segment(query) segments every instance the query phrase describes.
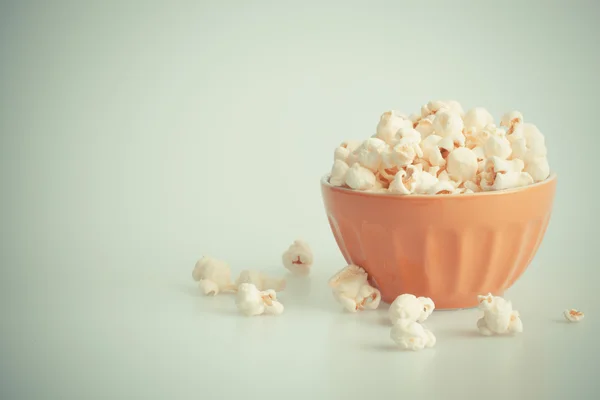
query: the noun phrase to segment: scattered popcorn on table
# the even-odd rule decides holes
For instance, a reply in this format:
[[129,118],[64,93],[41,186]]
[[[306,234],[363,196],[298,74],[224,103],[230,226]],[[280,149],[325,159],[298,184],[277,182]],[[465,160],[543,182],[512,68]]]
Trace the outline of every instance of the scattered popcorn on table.
[[390,333],[390,337],[401,349],[416,351],[433,347],[436,343],[436,338],[430,330],[425,329],[422,325],[417,322],[412,321],[408,319],[399,319],[393,326]]
[[373,136],[361,142],[348,140],[335,149],[330,181],[332,185],[360,191],[406,195],[414,194],[427,195],[462,194],[517,188],[546,180],[550,173],[544,136],[535,125],[524,121],[523,115],[518,111],[510,111],[502,116],[497,126],[491,114],[484,107],[476,107],[464,112],[459,102],[435,100],[421,107],[421,111],[408,117],[394,111],[388,111],[382,114]]
[[424,297],[417,297],[411,294],[402,294],[395,299],[390,306],[388,313],[389,318],[393,325],[390,333],[390,337],[401,349],[417,351],[427,347],[432,347],[436,344],[436,339],[432,332],[424,328],[420,323],[424,322],[431,314],[435,308],[435,304],[430,298]]
[[242,283],[238,288],[235,303],[240,312],[248,316],[255,316],[263,314],[267,314],[278,315],[282,313],[284,309],[283,305],[277,301],[276,293],[272,290],[260,291],[253,283]]
[[483,335],[488,336],[496,334],[519,333],[523,332],[523,325],[518,311],[513,310],[511,302],[504,299],[502,297],[494,296],[490,293],[484,296],[478,295],[479,307],[484,313],[484,317],[478,320],[477,325],[479,332]]
[[567,320],[571,322],[578,322],[584,319],[584,313],[580,311],[578,311],[574,309],[569,309],[571,310],[566,310],[564,311],[564,315]]
[[231,273],[229,265],[226,262],[210,257],[205,256],[198,260],[193,270],[192,275],[194,280],[199,282],[199,285],[205,295],[216,295],[224,291],[234,291],[236,286],[231,283]]
[[367,309],[376,309],[381,301],[381,296],[379,291],[368,283],[368,275],[361,267],[351,264],[346,267],[333,276],[329,281],[329,285],[333,290],[333,294],[336,300],[346,309],[351,312],[355,312]]
[[390,306],[388,313],[390,321],[394,324],[399,320],[408,320],[416,322],[424,322],[431,314],[435,308],[435,304],[430,298],[424,297],[417,297],[411,294],[402,294],[395,299]]
[[260,271],[254,270],[243,270],[240,274],[236,282],[237,287],[244,283],[251,283],[255,285],[258,290],[262,291],[269,290],[273,290],[277,292],[284,290],[286,286],[286,281],[282,278],[275,278],[271,277],[264,273]]
[[283,265],[291,272],[298,275],[308,275],[313,262],[313,255],[312,251],[307,243],[301,240],[295,240],[293,244],[283,253],[282,258]]

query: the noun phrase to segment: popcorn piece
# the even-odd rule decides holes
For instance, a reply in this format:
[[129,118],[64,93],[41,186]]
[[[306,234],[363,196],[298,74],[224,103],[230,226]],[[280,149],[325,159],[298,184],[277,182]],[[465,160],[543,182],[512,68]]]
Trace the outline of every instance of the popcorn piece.
[[334,186],[344,186],[346,181],[346,176],[349,169],[350,168],[346,162],[339,159],[335,160],[330,174],[329,183]]
[[410,144],[398,144],[393,147],[388,148],[382,155],[382,162],[385,169],[389,169],[395,167],[401,167],[406,166],[411,164],[417,156],[417,152],[416,149],[419,149],[419,153],[422,154],[419,146]]
[[431,314],[435,308],[435,304],[430,298],[424,297],[417,297],[411,294],[402,294],[393,301],[388,311],[388,316],[393,325],[399,320],[406,320],[416,322],[424,322]]
[[[439,182],[437,178],[425,171],[415,169],[412,174],[412,178],[414,183],[414,188],[413,193],[418,194],[435,194],[439,190],[436,186]],[[411,169],[416,167],[410,166],[406,169]]]
[[193,270],[192,275],[193,279],[199,282],[200,287],[205,295],[217,295],[219,292],[235,290],[235,286],[231,282],[231,273],[229,265],[225,262],[208,256],[204,256],[198,260]]
[[395,139],[395,143],[401,144],[418,145],[421,141],[421,136],[420,132],[415,129],[411,127],[404,127],[399,129],[396,135]]
[[421,114],[423,118],[425,118],[431,115],[435,115],[439,110],[443,108],[447,108],[445,102],[438,100],[434,100],[436,101],[431,101],[421,107]]
[[408,119],[413,123],[413,128],[415,127],[422,118],[421,114],[415,114],[417,113],[409,115]]
[[243,270],[240,274],[236,282],[237,287],[244,283],[251,283],[256,286],[258,290],[263,291],[268,290],[281,291],[285,289],[286,285],[285,279],[281,278],[275,278],[271,277],[264,273],[260,271],[254,270]]
[[387,143],[391,144],[395,137],[397,132],[400,128],[407,127],[413,128],[413,122],[405,117],[400,116],[393,111],[387,111],[381,115],[380,120],[377,126],[377,132],[375,137],[382,140]]
[[334,152],[334,160],[340,160],[347,163],[350,155],[353,152],[361,145],[360,141],[353,140],[349,140],[342,143],[338,146]]
[[348,170],[346,174],[346,185],[353,189],[358,190],[368,190],[374,188],[376,184],[376,178],[374,172],[364,167],[357,163],[354,163]]
[[550,170],[548,162],[546,156],[538,157],[532,160],[528,160],[527,164],[525,167],[524,171],[529,174],[532,178],[534,182],[539,182],[544,180],[550,175]]
[[[406,170],[400,170],[396,175],[394,179],[390,184],[389,191],[393,193],[404,194],[404,195],[413,193],[420,194],[435,194],[438,192],[447,190],[448,185],[438,185],[439,182],[437,178],[431,174],[413,165],[409,165]],[[452,186],[450,190],[455,190]]]
[[428,136],[421,142],[421,146],[423,154],[423,158],[432,166],[441,166],[445,164],[445,160],[442,152],[440,149],[439,145],[443,138],[440,136],[433,134]]
[[463,119],[464,123],[464,127],[468,129],[473,129],[476,131],[482,130],[485,126],[489,124],[493,124],[494,121],[492,116],[485,108],[481,107],[475,107],[466,112]]
[[521,159],[506,160],[495,156],[491,156],[486,162],[486,169],[489,169],[491,171],[504,173],[507,172],[522,172],[524,168],[524,163]]
[[293,242],[287,250],[283,253],[282,258],[283,265],[291,272],[298,275],[308,275],[313,262],[313,255],[312,251],[307,243],[298,239]]
[[524,172],[511,172],[507,173],[498,173],[491,190],[499,190],[508,189],[526,186],[533,183],[533,178],[528,173]]
[[429,188],[426,194],[432,195],[443,194],[458,194],[462,193],[462,190],[458,189],[451,181],[447,180],[439,180]]
[[434,115],[430,115],[428,116],[423,118],[419,121],[415,127],[415,128],[421,135],[422,139],[423,139],[434,133],[433,125],[433,121],[435,117]]
[[465,147],[460,147],[450,152],[450,153],[447,159],[447,166],[448,176],[455,181],[461,182],[474,179],[477,173],[478,167],[478,162],[476,154],[471,150]]
[[448,138],[457,143],[461,146],[465,146],[465,137],[462,132],[464,126],[463,121],[460,115],[447,110],[442,110],[437,113],[433,122],[433,128],[435,134],[444,138]]
[[499,157],[491,157],[486,162],[485,171],[482,175],[481,186],[482,190],[500,190],[521,187],[533,183],[533,178],[527,172],[521,172],[523,168],[523,161],[516,159],[509,161],[500,159]]
[[566,310],[564,311],[564,315],[567,320],[571,322],[578,322],[584,319],[584,313],[580,311],[573,309],[569,309],[571,310]]
[[523,123],[523,115],[518,111],[510,111],[502,116],[501,119],[500,126],[506,127],[508,129],[508,133],[510,134],[513,132],[515,125]]
[[371,286],[368,282],[368,275],[362,268],[352,264],[350,264],[332,277],[329,281],[329,285],[333,290],[333,294],[336,300],[344,306],[349,312],[355,312],[366,309],[376,309],[381,301],[381,296],[379,291]]
[[464,188],[466,189],[464,193],[469,192],[475,193],[483,191],[482,190],[480,186],[476,183],[472,181],[465,181],[463,184]]
[[477,323],[477,327],[482,335],[489,336],[495,334],[518,333],[523,332],[523,325],[518,311],[513,310],[511,302],[489,293],[484,296],[478,296],[479,303],[479,307],[484,313],[483,318],[479,319]]
[[389,186],[389,192],[405,195],[411,194],[414,189],[414,181],[412,178],[412,169],[409,174],[403,169],[398,171],[393,180]]
[[401,348],[405,350],[419,351],[426,347],[429,348],[433,347],[436,343],[436,339],[433,333],[425,328],[420,324],[411,320],[401,319],[396,322],[393,326],[390,333],[390,338]]
[[512,151],[511,144],[509,140],[505,136],[491,135],[485,142],[483,149],[486,157],[491,157],[495,156],[500,158],[505,159],[509,157]]
[[534,157],[547,156],[547,150],[545,144],[545,139],[543,135],[535,125],[530,123],[525,123],[517,125],[513,133],[517,137],[521,137],[525,139],[526,145],[530,156]]
[[356,149],[353,153],[358,163],[374,172],[378,170],[380,166],[382,159],[381,153],[386,149],[387,145],[383,140],[376,138],[369,138],[362,143],[360,147]]
[[256,286],[251,283],[242,283],[238,288],[235,304],[240,312],[248,316],[255,316],[263,314],[267,314],[278,315],[282,313],[284,309],[283,305],[278,301],[274,290],[260,291]]

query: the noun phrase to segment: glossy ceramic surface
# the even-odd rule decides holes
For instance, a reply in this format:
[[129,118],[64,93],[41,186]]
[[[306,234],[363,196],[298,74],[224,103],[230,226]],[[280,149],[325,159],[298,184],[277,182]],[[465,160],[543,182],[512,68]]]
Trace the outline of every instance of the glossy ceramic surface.
[[546,181],[522,188],[503,191],[480,193],[469,195],[405,196],[361,192],[330,186],[325,176],[321,182],[322,194],[329,222],[337,243],[346,261],[361,266],[368,272],[374,285],[380,289],[383,301],[390,303],[400,294],[407,293],[430,297],[434,300],[437,309],[465,308],[477,306],[477,295],[490,292],[501,296],[523,273],[534,257],[541,243],[550,219],[557,180],[553,173]]

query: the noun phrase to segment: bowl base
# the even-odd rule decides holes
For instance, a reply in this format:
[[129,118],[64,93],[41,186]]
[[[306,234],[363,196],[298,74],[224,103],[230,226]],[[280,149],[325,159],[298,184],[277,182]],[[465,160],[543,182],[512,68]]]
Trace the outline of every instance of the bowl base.
[[[477,298],[477,294],[462,295],[454,296],[449,296],[430,294],[414,294],[418,296],[429,297],[433,300],[435,306],[435,310],[446,310],[448,311],[466,309],[473,309],[478,308],[479,302]],[[390,298],[383,298],[384,302],[390,304],[394,301],[396,297]],[[493,295],[503,297],[504,292],[492,292]]]

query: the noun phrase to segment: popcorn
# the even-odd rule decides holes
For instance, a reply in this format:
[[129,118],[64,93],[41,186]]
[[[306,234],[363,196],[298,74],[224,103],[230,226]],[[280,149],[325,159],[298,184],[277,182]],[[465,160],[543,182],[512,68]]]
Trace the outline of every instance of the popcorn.
[[348,170],[346,174],[346,178],[345,183],[351,188],[357,190],[365,190],[372,189],[376,184],[377,180],[374,173],[370,170],[364,167],[357,163],[355,163]]
[[461,182],[474,179],[477,173],[478,165],[477,155],[471,150],[465,147],[460,147],[449,153],[447,160],[447,172],[450,178],[456,181]]
[[523,325],[518,311],[513,310],[511,302],[489,293],[484,296],[478,296],[479,303],[479,307],[484,313],[483,318],[479,319],[477,323],[478,330],[482,335],[489,336],[495,334],[518,333],[523,332]]
[[437,100],[429,102],[421,108],[421,112],[407,117],[394,111],[386,111],[381,117],[375,134],[361,143],[350,141],[342,143],[334,153],[334,160],[329,178],[331,185],[347,187],[354,190],[405,195],[416,194],[421,195],[468,194],[521,187],[547,179],[550,173],[544,136],[534,124],[524,122],[522,113],[514,110],[503,115],[497,127],[492,116],[485,108],[475,107],[465,113],[460,104],[453,100]]
[[441,166],[445,164],[444,154],[440,148],[439,145],[443,138],[438,135],[433,134],[426,137],[421,143],[423,157],[430,165],[435,166]]
[[417,297],[411,294],[402,294],[395,299],[388,311],[388,316],[393,325],[390,335],[391,339],[401,348],[415,351],[420,350],[426,347],[432,347],[436,344],[436,339],[432,332],[423,328],[420,322],[424,322],[431,314],[436,306],[430,298],[422,297]]
[[477,131],[481,130],[489,124],[493,124],[493,117],[485,108],[481,107],[475,107],[466,112],[463,119],[465,129],[473,129]]
[[256,286],[258,290],[263,291],[268,290],[272,290],[277,292],[285,289],[286,285],[285,279],[281,278],[280,279],[271,277],[264,273],[260,271],[254,270],[243,270],[236,281],[236,286],[239,288],[240,285],[244,283],[250,283]]
[[545,138],[536,126],[532,124],[528,123],[518,124],[515,129],[513,133],[516,137],[521,137],[525,139],[525,140],[529,155],[538,157],[541,156],[546,156],[547,151],[545,144]]
[[509,157],[512,151],[511,144],[507,138],[503,136],[491,135],[485,142],[483,149],[486,157],[493,157],[495,156],[500,158],[505,159]]
[[573,309],[569,309],[571,310],[566,310],[564,311],[564,315],[567,320],[571,322],[578,322],[584,319],[584,313],[580,311]]
[[433,122],[433,127],[435,134],[444,138],[448,138],[454,142],[458,142],[460,146],[465,146],[465,137],[462,132],[464,126],[463,121],[460,115],[447,110],[443,110],[437,113]]
[[436,339],[433,333],[425,328],[420,324],[413,321],[401,319],[393,325],[390,334],[390,338],[401,348],[405,350],[419,351],[426,347],[429,348],[433,347],[436,343]]
[[256,286],[251,283],[242,283],[238,288],[235,303],[240,312],[248,316],[255,316],[263,314],[267,314],[278,315],[282,313],[284,309],[283,305],[277,301],[276,293],[272,290],[260,291]]
[[401,294],[392,303],[388,311],[388,316],[393,325],[399,320],[407,320],[415,322],[424,322],[431,314],[435,308],[434,302],[430,298],[424,297],[417,297],[411,294]]
[[500,126],[507,128],[509,134],[513,132],[514,128],[517,124],[523,123],[523,115],[518,111],[512,111],[503,115],[501,118]]
[[549,176],[550,172],[549,165],[546,157],[542,156],[543,157],[537,157],[532,160],[528,160],[527,164],[525,167],[524,171],[529,174],[532,178],[534,182],[539,182],[545,180]]
[[433,121],[435,117],[434,115],[430,115],[426,117],[425,117],[418,121],[417,125],[415,126],[415,130],[417,130],[421,135],[423,139],[427,137],[432,134],[433,134],[434,130],[433,125]]
[[487,160],[486,164],[486,168],[490,169],[491,171],[504,173],[509,172],[522,172],[524,168],[524,163],[521,159],[505,160],[497,156],[492,156]]
[[374,172],[378,170],[382,160],[381,154],[385,149],[387,145],[383,140],[376,138],[369,138],[362,143],[353,153],[355,156],[358,163]]
[[333,294],[335,299],[344,306],[344,308],[351,312],[355,312],[367,309],[376,309],[381,301],[381,296],[379,291],[371,286],[368,282],[368,275],[362,268],[352,264],[350,264],[332,277],[329,281],[329,285],[333,290]]
[[409,119],[403,116],[398,115],[393,111],[387,111],[381,115],[380,120],[377,126],[376,133],[375,137],[387,143],[391,143],[395,137],[398,130],[404,127],[408,127],[413,128],[413,122]]
[[291,272],[298,275],[308,275],[313,262],[313,255],[312,251],[307,243],[301,240],[297,239],[290,246],[282,255],[282,260],[284,267],[288,269]]
[[334,186],[344,186],[346,181],[346,176],[349,169],[350,168],[346,162],[339,159],[336,159],[332,168],[329,180],[330,184]]
[[359,141],[353,140],[349,140],[344,142],[338,146],[334,152],[334,160],[340,160],[346,163],[348,162],[350,154],[354,152],[362,143]]
[[231,291],[235,289],[235,285],[231,284],[231,273],[229,265],[225,262],[208,256],[203,256],[195,265],[192,274],[194,280],[199,282],[199,285],[205,295],[216,295],[224,291]]

